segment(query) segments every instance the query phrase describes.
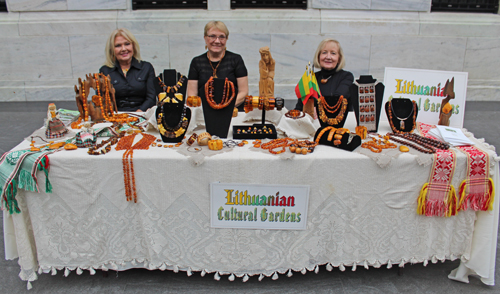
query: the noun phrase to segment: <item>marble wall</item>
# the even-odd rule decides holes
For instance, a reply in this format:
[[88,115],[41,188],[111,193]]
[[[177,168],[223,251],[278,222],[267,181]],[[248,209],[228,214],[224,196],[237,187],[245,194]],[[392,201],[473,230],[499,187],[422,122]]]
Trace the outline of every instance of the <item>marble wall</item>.
[[[349,1],[329,1],[311,0],[307,10],[228,10],[225,0],[209,0],[210,10],[185,10],[131,11],[129,0],[89,1],[63,0],[8,0],[9,13],[0,13],[0,51],[4,57],[0,61],[0,101],[53,101],[74,99],[74,87],[78,78],[97,71],[104,61],[104,47],[108,34],[117,27],[128,27],[136,36],[140,44],[143,59],[152,62],[158,74],[166,68],[174,68],[187,75],[191,58],[204,52],[203,27],[208,20],[218,19],[224,21],[231,30],[227,45],[229,50],[242,55],[249,72],[250,94],[258,94],[258,48],[268,45],[276,62],[275,95],[295,100],[294,88],[307,63],[312,60],[317,44],[324,38],[334,38],[340,41],[345,52],[346,68],[356,76],[369,74],[383,82],[385,67],[398,67],[469,72],[467,100],[500,101],[500,60],[496,57],[500,55],[500,16],[491,14],[428,13],[427,1],[416,0],[400,1],[363,0]],[[317,7],[333,3],[350,7]],[[407,3],[406,7],[397,6],[399,2]]]

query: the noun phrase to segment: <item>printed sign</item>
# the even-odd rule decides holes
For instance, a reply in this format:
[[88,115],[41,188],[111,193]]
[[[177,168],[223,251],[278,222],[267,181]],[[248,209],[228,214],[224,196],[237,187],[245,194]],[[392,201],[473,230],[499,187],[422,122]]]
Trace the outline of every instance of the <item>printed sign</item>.
[[417,102],[418,112],[417,121],[429,124],[438,124],[441,104],[446,95],[444,94],[446,81],[454,79],[454,85],[453,90],[455,94],[455,98],[449,101],[452,107],[450,121],[450,126],[459,128],[463,127],[468,76],[468,72],[457,72],[396,68],[386,67],[384,78],[385,89],[381,116],[381,120],[387,121],[387,117],[384,106],[386,102],[394,98],[408,98]]
[[305,185],[287,185],[283,186],[277,185],[228,184],[227,183],[211,183],[210,191],[211,203],[210,211],[211,223],[211,227],[218,228],[263,229],[294,230],[306,230],[309,190],[309,186]]

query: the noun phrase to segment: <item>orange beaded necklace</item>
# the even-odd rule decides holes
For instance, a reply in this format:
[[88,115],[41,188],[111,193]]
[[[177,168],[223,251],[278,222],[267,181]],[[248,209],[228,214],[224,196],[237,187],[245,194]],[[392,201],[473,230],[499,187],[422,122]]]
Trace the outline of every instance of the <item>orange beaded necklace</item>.
[[214,78],[211,76],[205,85],[205,96],[210,107],[214,109],[222,109],[228,106],[232,102],[235,97],[235,91],[234,84],[226,78],[224,84],[223,94],[222,99],[220,104],[216,103],[213,98],[214,96],[214,86],[213,88]]
[[125,150],[125,151],[122,157],[122,161],[124,176],[125,193],[127,201],[134,201],[134,203],[137,203],[137,194],[135,182],[135,175],[133,161],[133,150],[147,150],[152,143],[156,140],[155,136],[148,134],[142,133],[142,139],[134,145],[132,145],[137,134],[138,133],[134,133],[134,134],[121,138],[117,145],[115,149],[117,150]]
[[[323,96],[318,103],[319,116],[321,121],[329,125],[337,125],[343,120],[345,113],[347,109],[348,101],[343,96],[339,96],[339,100],[335,106],[331,106],[327,104]],[[339,109],[340,107],[340,110],[336,117],[332,118],[328,117],[325,112],[325,107],[329,113],[333,113]],[[339,104],[340,100],[342,102]]]

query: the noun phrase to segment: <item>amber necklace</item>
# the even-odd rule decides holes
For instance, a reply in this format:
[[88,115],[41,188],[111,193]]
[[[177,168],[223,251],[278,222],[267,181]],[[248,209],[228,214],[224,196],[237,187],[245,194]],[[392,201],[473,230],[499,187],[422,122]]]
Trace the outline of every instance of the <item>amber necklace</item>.
[[235,93],[234,84],[226,78],[224,84],[223,94],[222,99],[220,104],[217,104],[214,100],[214,86],[213,88],[214,77],[210,77],[205,86],[205,96],[210,107],[214,109],[221,109],[226,107],[232,102],[235,97]]
[[[348,102],[343,96],[340,96],[339,101],[342,101],[341,104],[340,110],[336,117],[332,118],[328,118],[328,116],[326,115],[323,103],[325,103],[327,108],[330,107],[324,100],[324,99],[319,101],[318,106],[320,120],[324,123],[328,124],[329,125],[338,125],[343,119],[347,108]],[[334,111],[330,112],[333,113]]]
[[160,132],[164,137],[171,138],[176,138],[184,134],[188,125],[189,121],[186,116],[186,106],[184,106],[182,114],[180,119],[178,123],[175,127],[170,127],[165,120],[165,118],[163,114],[163,108],[161,108],[160,112],[157,119],[158,128]]
[[222,54],[222,56],[218,63],[216,67],[214,69],[212,62],[210,58],[209,51],[207,51],[207,57],[210,65],[213,71],[213,75],[211,75],[215,78],[218,78],[216,74],[216,72],[218,68],[222,62],[223,57],[224,59],[225,53],[225,48],[224,51]]
[[122,161],[124,177],[125,193],[127,201],[134,201],[134,203],[137,203],[137,194],[135,182],[135,175],[133,161],[133,149],[142,150],[147,150],[151,144],[155,141],[156,137],[152,135],[148,134],[142,133],[142,139],[138,142],[136,144],[132,145],[137,134],[138,133],[134,133],[134,134],[121,138],[117,145],[115,149],[118,150],[125,150],[125,151],[122,157]]
[[[411,111],[409,116],[403,119],[397,117],[393,109],[392,102],[393,101],[389,101],[388,113],[390,126],[394,133],[404,133],[405,131],[405,120],[407,120],[413,113],[413,122],[411,131],[409,131],[409,133],[413,132],[416,126],[416,103],[412,101],[412,111]],[[392,119],[393,114],[399,121],[400,119],[400,129],[398,130],[394,125]]]
[[325,108],[327,112],[332,113],[336,112],[342,104],[343,99],[343,96],[339,97],[338,101],[337,102],[334,106],[331,106],[327,103],[325,98],[323,97],[325,96],[321,96],[320,99],[320,100],[322,104]]

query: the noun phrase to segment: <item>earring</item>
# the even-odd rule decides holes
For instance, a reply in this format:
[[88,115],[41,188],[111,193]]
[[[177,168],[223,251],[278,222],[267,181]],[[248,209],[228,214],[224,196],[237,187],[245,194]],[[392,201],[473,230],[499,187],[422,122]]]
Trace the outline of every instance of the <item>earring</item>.
[[205,47],[206,51],[208,48],[208,46],[206,44]]

